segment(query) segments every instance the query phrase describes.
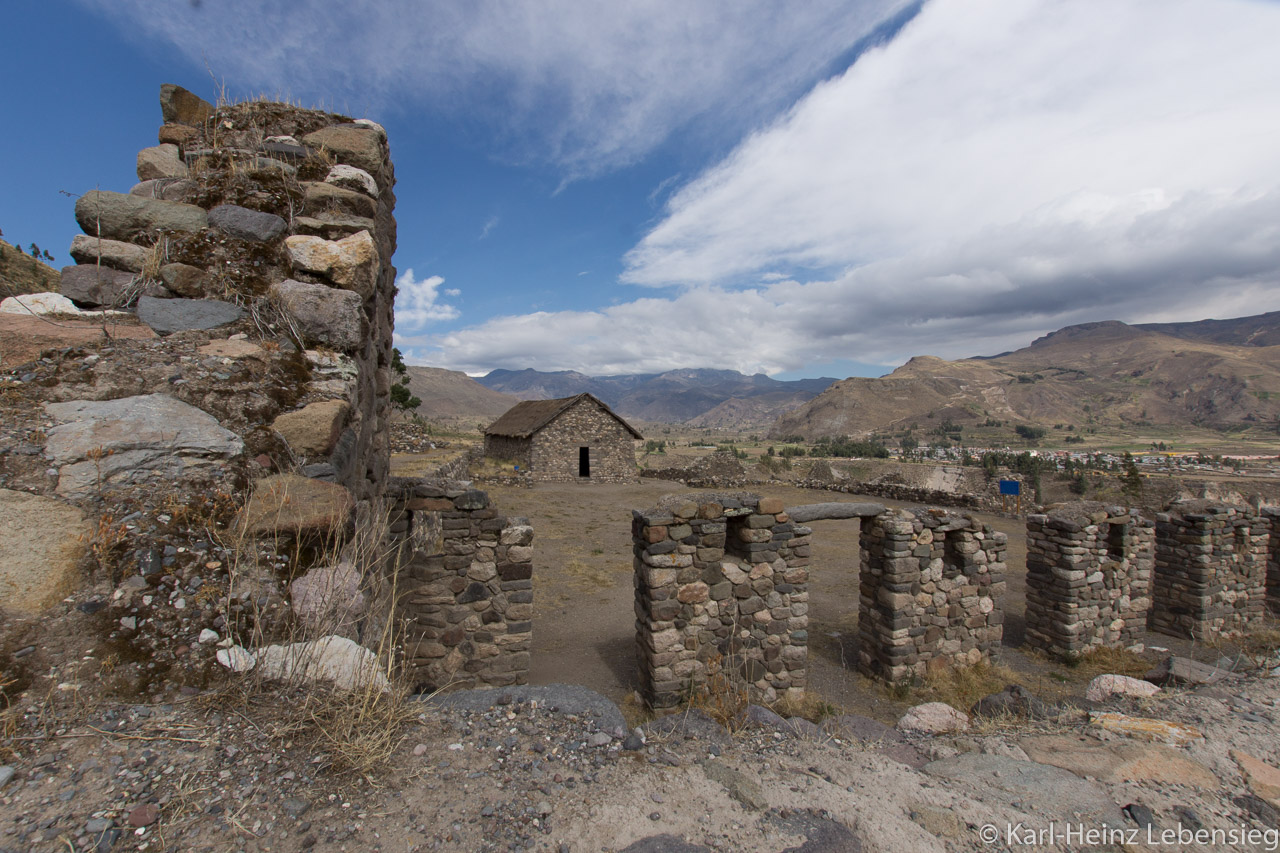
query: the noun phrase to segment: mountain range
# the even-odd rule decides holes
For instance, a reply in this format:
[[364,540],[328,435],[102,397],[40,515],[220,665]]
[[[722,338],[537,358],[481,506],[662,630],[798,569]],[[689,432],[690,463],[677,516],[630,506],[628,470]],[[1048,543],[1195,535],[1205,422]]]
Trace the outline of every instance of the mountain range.
[[476,380],[486,387],[522,400],[559,398],[587,392],[602,400],[621,416],[643,421],[669,423],[687,422],[697,426],[732,426],[742,429],[766,429],[781,415],[813,398],[837,380],[826,378],[779,381],[762,374],[748,376],[736,371],[692,368],[673,370],[656,374],[628,374],[593,377],[575,371],[495,370]]
[[995,419],[1013,424],[1091,424],[1120,427],[1150,424],[1222,428],[1280,422],[1280,311],[1230,320],[1134,325],[1111,321],[1070,326],[1040,338],[1025,348],[995,356],[950,361],[919,355],[884,377],[843,379],[803,406],[781,416],[769,433],[773,437],[797,435],[810,439],[831,435],[864,435],[925,423],[970,425]]

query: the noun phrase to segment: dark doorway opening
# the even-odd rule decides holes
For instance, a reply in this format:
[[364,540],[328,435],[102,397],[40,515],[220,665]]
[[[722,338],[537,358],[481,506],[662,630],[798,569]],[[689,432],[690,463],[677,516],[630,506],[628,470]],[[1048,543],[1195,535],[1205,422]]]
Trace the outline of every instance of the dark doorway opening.
[[581,477],[590,477],[590,456],[588,447],[579,447],[579,468],[578,475]]

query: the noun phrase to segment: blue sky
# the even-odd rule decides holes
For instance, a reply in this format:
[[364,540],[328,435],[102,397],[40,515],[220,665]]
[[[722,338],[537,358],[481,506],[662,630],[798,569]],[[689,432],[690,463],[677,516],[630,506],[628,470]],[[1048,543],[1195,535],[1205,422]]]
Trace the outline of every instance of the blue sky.
[[7,131],[0,138],[0,228],[11,242],[35,242],[65,263],[75,226],[70,195],[94,188],[128,191],[137,150],[155,143],[160,83],[175,82],[206,98],[272,95],[379,121],[387,128],[397,172],[397,342],[411,362],[482,373],[495,367],[613,373],[714,366],[791,377],[877,375],[917,354],[957,357],[1011,350],[1066,324],[1107,319],[1152,322],[1238,316],[1280,307],[1280,3],[1257,0],[816,0],[786,4],[761,0],[472,0],[447,3],[416,0],[252,2],[245,0],[20,0],[6,6],[2,71]]

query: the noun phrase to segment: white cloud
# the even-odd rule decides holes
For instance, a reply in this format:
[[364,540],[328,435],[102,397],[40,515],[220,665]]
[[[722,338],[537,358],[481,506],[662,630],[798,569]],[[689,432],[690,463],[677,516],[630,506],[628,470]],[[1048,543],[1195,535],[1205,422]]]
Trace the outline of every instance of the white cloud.
[[[396,326],[415,331],[428,323],[455,320],[461,315],[456,307],[439,301],[440,287],[445,280],[442,276],[434,275],[420,281],[416,279],[413,268],[408,268],[397,276],[396,283],[398,290],[394,307]],[[453,297],[461,293],[455,289],[446,289],[443,294]]]
[[787,313],[808,323],[803,349],[845,345],[840,357],[896,361],[918,351],[956,356],[1005,349],[1070,322],[1109,318],[1136,321],[1254,313],[1280,307],[1280,83],[1280,5],[1238,0],[1117,0],[1105,4],[1040,0],[932,0],[891,44],[865,55],[845,73],[817,87],[787,114],[673,195],[663,218],[628,255],[624,280],[641,285],[730,285],[773,280],[779,267],[821,281],[787,286]]
[[590,175],[637,160],[691,121],[710,133],[735,133],[774,113],[819,78],[833,61],[909,0],[819,0],[783,5],[770,0],[643,0],[621,3],[610,0],[474,0],[470,2],[424,3],[413,0],[295,0],[289,3],[263,3],[258,0],[176,3],[171,0],[81,0],[145,42],[163,41],[232,82],[233,91],[281,92],[305,99],[322,98],[343,110],[437,108],[497,130],[506,139],[508,156],[556,162],[572,176]]

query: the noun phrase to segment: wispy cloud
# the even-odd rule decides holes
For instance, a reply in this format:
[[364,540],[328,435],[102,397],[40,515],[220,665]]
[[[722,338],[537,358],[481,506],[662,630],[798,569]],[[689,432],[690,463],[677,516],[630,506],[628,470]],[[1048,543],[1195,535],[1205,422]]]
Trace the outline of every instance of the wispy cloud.
[[478,120],[506,140],[506,156],[555,163],[570,176],[586,176],[637,161],[677,129],[692,123],[733,134],[774,113],[819,78],[849,47],[907,4],[906,0],[819,0],[785,5],[768,0],[654,0],[623,4],[609,0],[475,1],[462,3],[422,3],[415,0],[296,0],[287,4],[237,0],[192,4],[158,0],[81,0],[142,40],[167,42],[200,67],[207,63],[237,91],[287,91],[295,96],[379,110],[435,108],[465,120]]
[[[394,308],[397,325],[403,327],[406,332],[412,332],[430,323],[457,319],[461,314],[455,306],[440,301],[440,287],[445,281],[443,277],[436,275],[430,276],[423,280],[417,280],[413,268],[408,268],[397,276],[396,283],[398,290]],[[457,289],[445,289],[444,296],[455,297],[461,294]]]
[[498,225],[500,222],[500,217],[496,215],[492,215],[487,219],[482,227],[481,232],[477,240],[481,241],[487,238]]
[[775,125],[759,132],[672,197],[664,217],[627,257],[626,282],[674,288],[674,293],[592,311],[501,318],[451,334],[441,357],[472,370],[488,366],[570,368],[599,373],[706,363],[770,373],[839,358],[890,365],[922,352],[955,358],[1012,349],[1063,325],[1105,318],[1138,322],[1237,316],[1280,308],[1280,53],[1280,5],[1236,0],[1118,0],[1103,5],[1046,0],[933,0],[890,44],[861,58],[848,72],[818,86]]

